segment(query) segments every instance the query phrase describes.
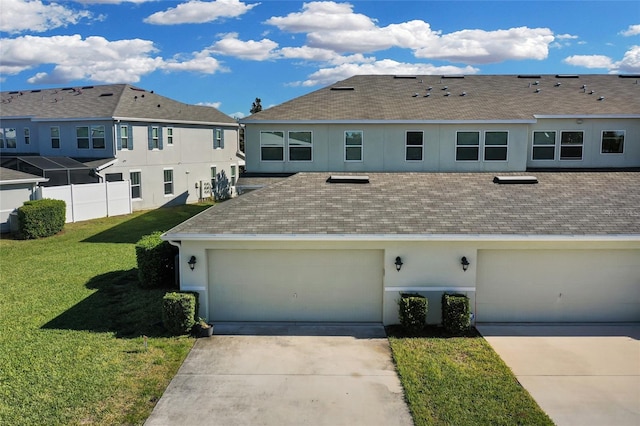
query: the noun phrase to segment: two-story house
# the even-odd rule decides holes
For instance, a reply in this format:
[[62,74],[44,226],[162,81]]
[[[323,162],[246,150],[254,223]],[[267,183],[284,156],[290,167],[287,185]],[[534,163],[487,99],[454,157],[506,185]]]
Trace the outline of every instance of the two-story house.
[[0,152],[3,166],[50,179],[44,185],[50,186],[108,181],[130,180],[133,210],[147,209],[175,203],[190,203],[209,196],[226,197],[232,193],[243,160],[238,156],[238,122],[212,107],[188,105],[127,84],[113,84],[80,87],[2,92],[0,108]]

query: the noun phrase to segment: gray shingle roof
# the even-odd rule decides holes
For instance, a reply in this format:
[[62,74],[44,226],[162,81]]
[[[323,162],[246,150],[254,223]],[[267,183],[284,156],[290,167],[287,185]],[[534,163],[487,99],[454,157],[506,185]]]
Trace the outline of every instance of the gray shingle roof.
[[596,75],[580,75],[576,78],[558,77],[554,75],[527,76],[507,75],[470,75],[463,78],[443,78],[439,76],[425,75],[412,78],[397,78],[391,75],[358,75],[247,117],[241,122],[282,121],[426,120],[446,121],[453,120],[532,120],[535,115],[575,116],[612,115],[631,115],[640,116],[640,76]]
[[530,236],[557,235],[585,236],[590,235],[640,235],[640,172],[621,171],[617,172],[536,172],[538,184],[514,185],[493,183],[494,173],[369,173],[370,184],[327,183],[328,173],[301,173],[267,187],[217,205],[168,231],[169,238],[186,239],[195,235],[279,235],[289,236],[332,235],[524,235]]
[[128,118],[196,122],[237,124],[236,120],[212,107],[188,105],[127,84],[86,86],[83,88],[66,88],[1,92],[0,117],[22,117],[31,116],[38,119],[77,118]]

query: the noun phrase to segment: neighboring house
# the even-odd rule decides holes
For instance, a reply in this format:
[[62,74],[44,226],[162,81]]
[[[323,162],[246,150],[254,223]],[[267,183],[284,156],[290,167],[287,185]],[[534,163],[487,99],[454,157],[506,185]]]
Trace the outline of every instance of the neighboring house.
[[238,125],[236,120],[211,107],[188,105],[127,84],[113,84],[82,87],[2,92],[0,108],[0,152],[2,166],[50,178],[47,186],[126,180],[130,181],[133,210],[153,208],[168,204],[194,202],[210,196],[212,187],[215,196],[226,197],[232,193],[242,160],[238,155]]
[[25,201],[36,199],[36,189],[38,185],[46,183],[49,179],[1,167],[0,168],[0,232],[9,232],[11,224],[10,221],[11,215],[18,208],[22,206]]
[[[301,321],[397,323],[397,301],[401,292],[416,292],[429,297],[428,323],[440,322],[440,298],[444,291],[467,293],[477,322],[605,322],[640,321],[640,172],[626,171],[539,171],[528,177],[520,173],[500,173],[502,179],[494,179],[495,173],[379,173],[361,174],[301,173],[220,204],[164,233],[163,238],[180,247],[180,288],[200,292],[200,315],[214,321]],[[193,255],[196,261],[192,270],[187,263]],[[469,264],[465,271],[463,256]]]
[[518,75],[422,76],[358,75],[250,116],[240,121],[245,125],[246,171],[251,174],[304,172],[484,172],[523,171],[536,168],[619,168],[640,167],[640,75]]

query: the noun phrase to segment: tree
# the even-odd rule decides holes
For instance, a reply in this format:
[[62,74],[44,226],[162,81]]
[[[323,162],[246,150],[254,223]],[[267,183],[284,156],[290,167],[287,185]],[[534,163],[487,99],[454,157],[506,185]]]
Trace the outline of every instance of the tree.
[[252,108],[251,106],[250,113],[253,114],[262,111],[261,100],[260,98],[256,98],[254,102],[252,104]]

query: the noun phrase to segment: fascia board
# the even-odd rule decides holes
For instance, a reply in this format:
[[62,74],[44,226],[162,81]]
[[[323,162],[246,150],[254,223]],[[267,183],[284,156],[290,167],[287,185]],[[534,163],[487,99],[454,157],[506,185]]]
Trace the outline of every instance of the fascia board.
[[640,118],[640,114],[583,114],[561,115],[554,115],[534,114],[535,119],[636,119]]
[[413,124],[500,124],[534,124],[538,121],[534,119],[504,119],[502,120],[241,120],[240,124],[287,124],[291,125],[302,124]]
[[112,117],[112,120],[118,122],[122,121],[131,122],[160,123],[173,124],[181,124],[204,125],[216,126],[225,127],[239,127],[239,123],[223,122],[208,122],[204,121],[182,120],[161,119],[153,118],[129,117]]

